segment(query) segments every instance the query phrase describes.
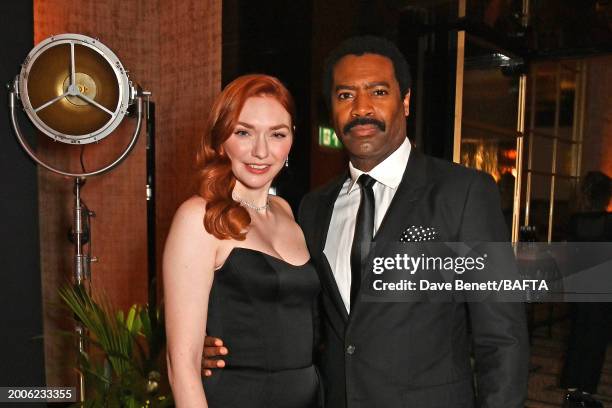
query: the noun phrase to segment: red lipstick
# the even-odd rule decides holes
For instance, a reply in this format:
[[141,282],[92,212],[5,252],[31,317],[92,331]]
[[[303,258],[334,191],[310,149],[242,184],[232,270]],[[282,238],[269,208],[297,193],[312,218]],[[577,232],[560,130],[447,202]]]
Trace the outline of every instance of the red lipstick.
[[258,175],[267,173],[271,167],[270,165],[265,165],[265,167],[259,168],[250,167],[253,166],[249,164],[245,164],[246,169],[253,174],[258,174]]

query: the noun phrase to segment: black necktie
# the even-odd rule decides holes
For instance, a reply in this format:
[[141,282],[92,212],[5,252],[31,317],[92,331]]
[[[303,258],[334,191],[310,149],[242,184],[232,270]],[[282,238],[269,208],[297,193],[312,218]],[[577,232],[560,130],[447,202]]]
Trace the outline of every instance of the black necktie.
[[357,181],[361,187],[361,198],[356,220],[355,229],[351,251],[351,283],[350,304],[352,310],[355,303],[362,279],[362,269],[371,245],[373,235],[375,203],[374,199],[373,186],[376,180],[366,174],[362,174]]

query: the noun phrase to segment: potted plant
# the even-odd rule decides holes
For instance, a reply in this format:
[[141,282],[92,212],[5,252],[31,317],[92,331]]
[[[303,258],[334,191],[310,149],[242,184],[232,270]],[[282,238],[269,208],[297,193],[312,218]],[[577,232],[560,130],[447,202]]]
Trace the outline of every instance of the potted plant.
[[162,310],[151,310],[148,305],[132,305],[126,314],[122,311],[113,312],[107,300],[96,301],[82,285],[62,287],[59,291],[60,296],[84,327],[83,339],[88,346],[85,351],[81,352],[78,359],[78,370],[84,375],[86,387],[85,398],[84,407],[125,407],[129,408],[173,406],[173,401],[166,382],[162,382],[161,368],[164,360],[165,334]]

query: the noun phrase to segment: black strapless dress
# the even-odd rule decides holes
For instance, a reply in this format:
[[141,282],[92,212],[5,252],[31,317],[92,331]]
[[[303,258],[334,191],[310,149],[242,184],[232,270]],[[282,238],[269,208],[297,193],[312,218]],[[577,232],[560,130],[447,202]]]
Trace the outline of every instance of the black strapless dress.
[[320,287],[316,271],[310,262],[297,266],[259,251],[237,247],[231,251],[224,265],[216,271],[210,295],[207,322],[207,334],[222,339],[230,352],[225,359],[226,368],[215,370],[213,376],[202,379],[209,408],[313,408],[318,406],[319,380],[312,360],[313,354],[314,332],[313,310]]

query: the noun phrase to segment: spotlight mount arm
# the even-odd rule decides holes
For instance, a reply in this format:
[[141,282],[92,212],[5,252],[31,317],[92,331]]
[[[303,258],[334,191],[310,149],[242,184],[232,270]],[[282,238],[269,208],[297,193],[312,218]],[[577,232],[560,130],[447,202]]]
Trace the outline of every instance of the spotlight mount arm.
[[65,176],[75,178],[81,178],[95,176],[108,172],[121,163],[129,154],[134,148],[141,130],[143,111],[143,98],[152,95],[147,91],[137,91],[135,99],[136,105],[136,109],[137,123],[129,143],[122,153],[115,160],[101,168],[88,172],[75,173],[62,170],[49,164],[38,158],[28,143],[26,142],[16,117],[17,103],[17,91],[14,84],[9,91],[9,99],[8,103],[10,119],[13,130],[20,145],[32,160],[43,167],[52,172]]

